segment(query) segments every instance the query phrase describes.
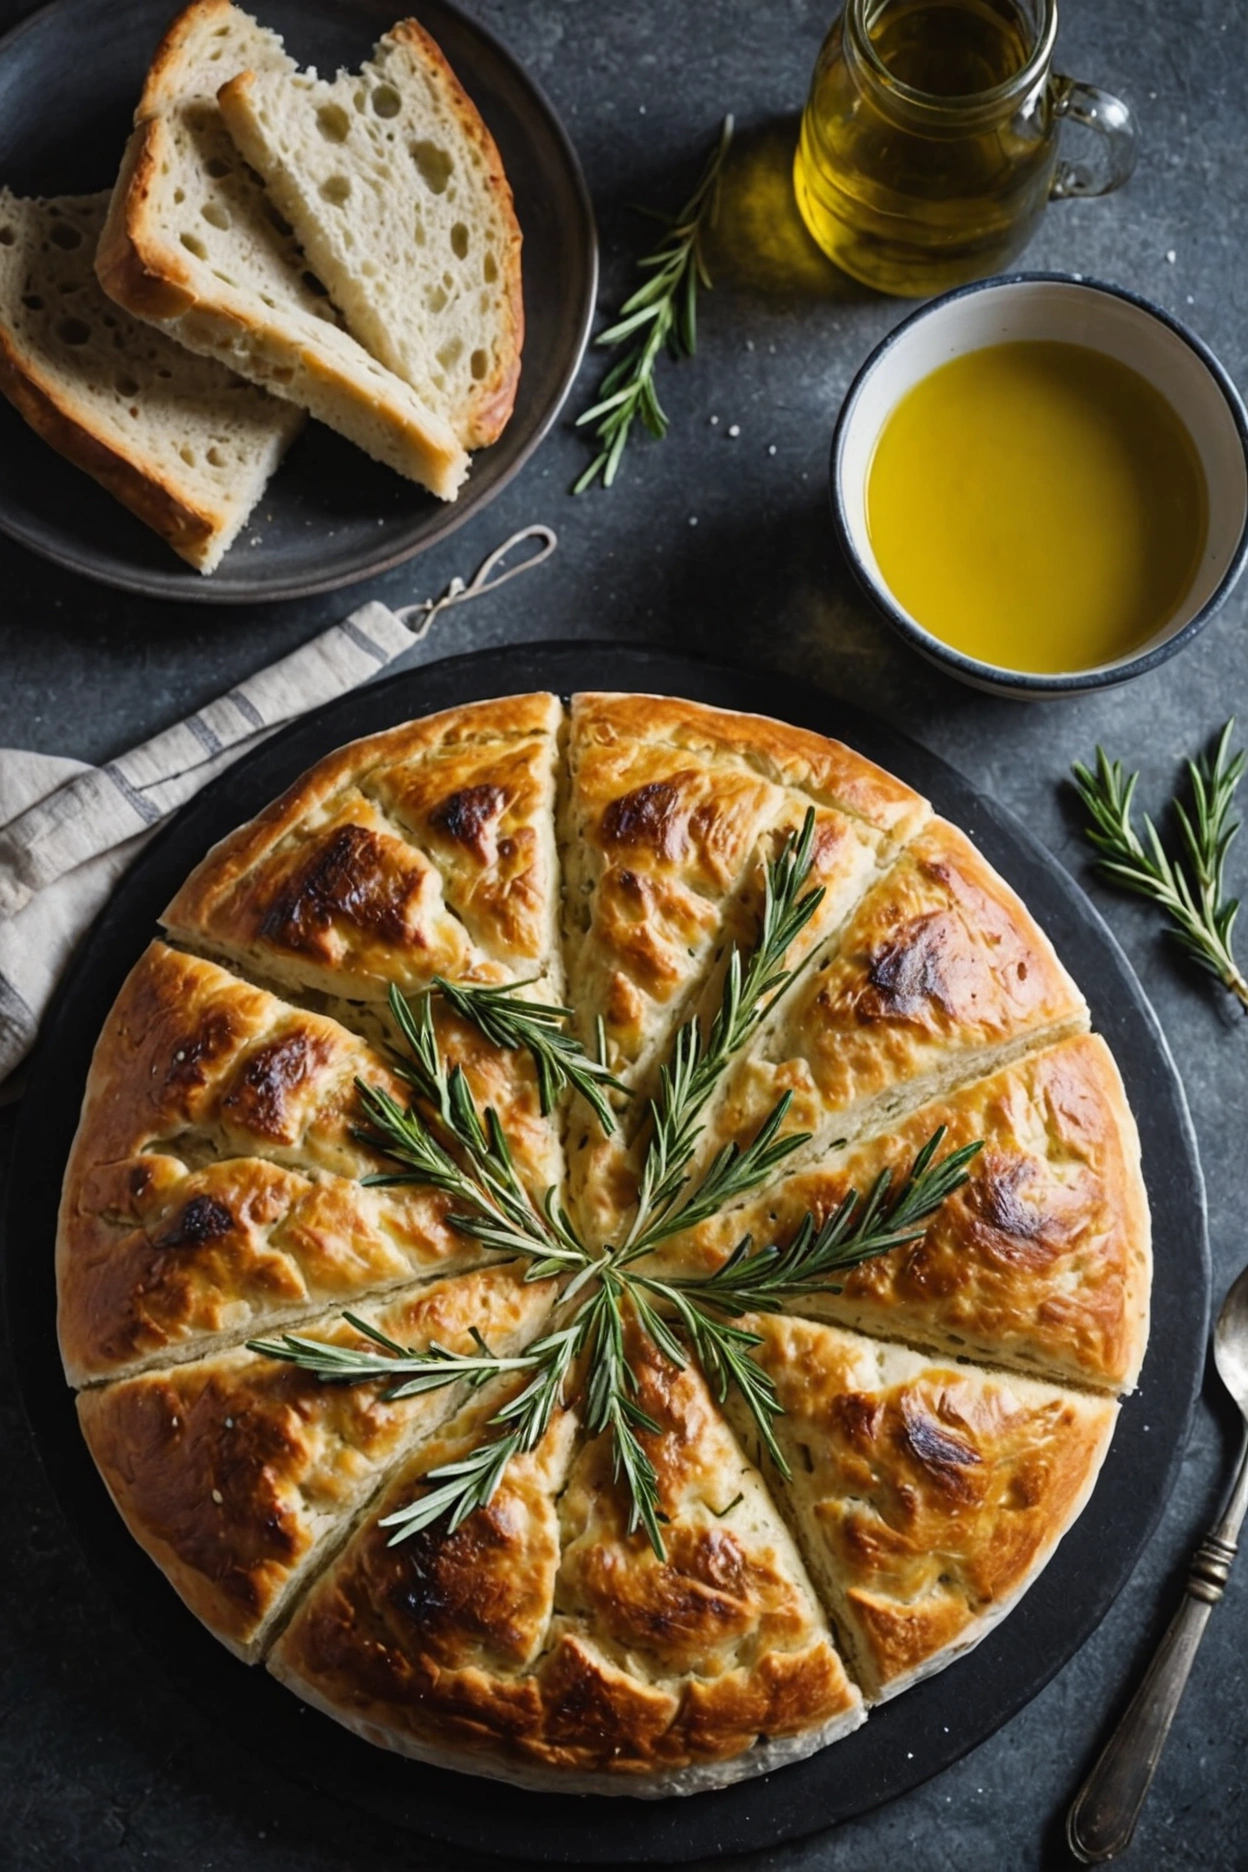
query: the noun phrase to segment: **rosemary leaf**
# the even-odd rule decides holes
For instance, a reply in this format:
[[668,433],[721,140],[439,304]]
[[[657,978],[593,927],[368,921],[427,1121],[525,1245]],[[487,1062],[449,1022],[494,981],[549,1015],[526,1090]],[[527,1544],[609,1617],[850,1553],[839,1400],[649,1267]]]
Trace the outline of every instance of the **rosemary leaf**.
[[578,427],[593,423],[600,451],[575,483],[572,492],[579,495],[600,478],[604,487],[612,486],[633,424],[638,418],[653,437],[660,440],[669,426],[655,389],[654,375],[658,359],[666,349],[673,357],[692,356],[696,350],[696,297],[699,286],[712,287],[703,249],[704,232],[717,212],[721,175],[733,135],[733,118],[727,115],[692,196],[675,218],[659,217],[667,231],[657,248],[637,261],[638,269],[649,275],[621,307],[619,318],[595,339],[600,347],[630,346],[605,375],[598,401],[578,418]]
[[720,1268],[706,1277],[672,1280],[670,1287],[730,1317],[753,1312],[775,1312],[817,1290],[839,1291],[830,1276],[921,1238],[933,1213],[968,1179],[968,1164],[983,1146],[978,1139],[937,1159],[946,1132],[940,1126],[919,1151],[894,1195],[890,1170],[881,1171],[864,1200],[852,1189],[820,1227],[808,1213],[785,1250],[771,1245],[756,1250],[747,1234]]
[[573,1011],[569,1008],[526,1001],[516,991],[529,983],[495,985],[457,984],[435,976],[433,986],[456,1012],[475,1026],[494,1045],[505,1050],[527,1050],[537,1073],[542,1114],[549,1115],[564,1087],[571,1087],[589,1102],[604,1132],[610,1136],[616,1125],[605,1094],[608,1089],[627,1095],[628,1089],[614,1078],[600,1056],[597,1060],[586,1053],[575,1036],[565,1030]]
[[[815,814],[808,809],[800,833],[787,838],[779,856],[766,867],[763,918],[758,942],[748,956],[734,946],[728,965],[721,1002],[704,1042],[696,1018],[678,1032],[668,1063],[660,1070],[660,1090],[650,1107],[651,1135],[643,1166],[635,1218],[623,1248],[625,1259],[633,1259],[660,1236],[656,1232],[685,1187],[685,1171],[695,1152],[703,1113],[725,1070],[792,978],[784,956],[823,900],[823,888],[806,889],[813,861]],[[727,1165],[719,1173],[728,1177]]]
[[635,1402],[636,1380],[625,1357],[624,1287],[617,1276],[608,1270],[587,1308],[593,1334],[585,1405],[587,1430],[590,1435],[611,1434],[614,1478],[624,1480],[630,1501],[628,1533],[642,1526],[658,1559],[664,1559],[657,1470],[637,1436],[640,1429],[659,1435],[662,1427]]
[[[466,1379],[470,1382],[502,1372],[527,1369],[535,1363],[533,1355],[504,1359],[490,1353],[456,1354],[434,1342],[422,1353],[398,1345],[357,1317],[346,1312],[343,1319],[390,1351],[378,1352],[309,1339],[297,1334],[283,1334],[276,1341],[252,1340],[246,1342],[249,1350],[291,1363],[328,1382],[358,1382],[376,1379],[387,1380],[387,1388],[380,1394],[386,1402],[422,1395]],[[400,1383],[392,1382],[399,1374],[408,1374]]]
[[530,1382],[488,1419],[489,1427],[502,1433],[482,1440],[466,1457],[433,1469],[423,1479],[429,1491],[379,1521],[379,1525],[396,1529],[389,1544],[394,1546],[446,1516],[451,1533],[475,1510],[489,1505],[511,1460],[538,1447],[549,1426],[556,1406],[562,1402],[569,1371],[584,1346],[590,1321],[584,1312],[572,1324],[534,1344],[520,1360],[495,1360],[497,1371],[522,1367],[534,1370]]
[[1143,815],[1144,840],[1133,823],[1133,804],[1139,776],[1127,773],[1098,746],[1095,773],[1077,762],[1073,769],[1075,784],[1091,821],[1085,835],[1100,855],[1098,869],[1112,882],[1155,903],[1168,917],[1173,935],[1189,958],[1216,977],[1248,1009],[1248,983],[1234,956],[1233,935],[1239,900],[1225,897],[1226,856],[1240,826],[1231,812],[1248,757],[1243,750],[1230,755],[1233,718],[1223,727],[1211,758],[1207,753],[1186,762],[1191,804],[1176,798],[1172,803],[1180,830],[1182,854],[1171,859],[1152,819]]
[[363,1179],[372,1184],[420,1183],[450,1196],[458,1206],[448,1221],[492,1252],[528,1259],[530,1280],[583,1267],[591,1260],[549,1192],[542,1208],[535,1207],[517,1170],[502,1125],[493,1109],[480,1116],[465,1074],[457,1064],[448,1071],[439,1050],[429,999],[424,997],[416,1014],[395,987],[390,988],[390,1008],[411,1054],[403,1069],[418,1093],[434,1110],[436,1125],[460,1150],[465,1162],[460,1163],[413,1102],[405,1111],[386,1090],[357,1080],[357,1093],[369,1127],[355,1132],[360,1141],[402,1166],[401,1170]]

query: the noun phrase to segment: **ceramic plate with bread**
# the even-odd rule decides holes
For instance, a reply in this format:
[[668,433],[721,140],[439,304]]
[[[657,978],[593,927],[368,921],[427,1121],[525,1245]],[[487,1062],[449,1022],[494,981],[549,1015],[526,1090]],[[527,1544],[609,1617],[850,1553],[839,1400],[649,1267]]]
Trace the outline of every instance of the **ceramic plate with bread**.
[[[374,7],[349,9],[321,0],[303,17],[279,0],[273,25],[226,0],[196,0],[171,22],[152,7],[152,37],[126,110],[133,126],[112,152],[80,159],[84,180],[109,182],[92,196],[54,193],[65,159],[47,159],[48,184],[30,188],[31,155],[0,150],[0,387],[31,429],[139,517],[207,581],[164,580],[189,596],[255,595],[272,558],[268,595],[289,595],[294,564],[319,567],[325,585],[394,563],[396,542],[435,538],[512,473],[552,418],[579,355],[592,297],[593,249],[581,203],[561,204],[578,280],[551,281],[548,228],[538,225],[536,311],[527,333],[522,230],[507,164],[470,91],[480,91],[510,148],[526,216],[563,140],[540,99],[493,41],[440,3],[367,38]],[[48,17],[0,48],[0,93],[33,58],[30,40],[74,29],[76,0],[60,0]],[[22,492],[0,488],[0,520],[32,544],[51,548],[21,512]],[[327,42],[354,54],[321,72],[298,61]],[[467,69],[454,69],[432,25],[467,55]],[[567,144],[563,192],[582,186]],[[96,509],[83,489],[84,533]],[[101,44],[105,67],[120,55]]]
[[[1088,1499],[1146,1345],[1152,1257],[1136,1130],[1113,1058],[1046,934],[972,844],[911,789],[841,744],[773,721],[662,697],[533,694],[454,708],[339,749],[210,853],[178,892],[101,1032],[64,1189],[57,1262],[62,1352],[89,1447],[130,1531],[216,1637],[368,1740],[413,1757],[534,1787],[658,1796],[726,1784],[813,1753],[870,1718],[870,1709],[973,1647],[1024,1594]],[[414,992],[438,974],[568,996],[626,1086],[645,1088],[678,1022],[713,998],[729,945],[757,934],[764,865],[812,808],[823,900],[795,981],[769,1012],[709,1116],[707,1149],[755,1124],[782,1083],[794,1089],[807,1142],[760,1192],[655,1251],[667,1275],[713,1271],[746,1230],[784,1245],[805,1214],[823,1215],[943,1124],[952,1143],[983,1139],[968,1180],[916,1241],[862,1264],[834,1291],[749,1323],[784,1410],[776,1426],[787,1475],[760,1448],[751,1418],[642,1342],[630,1348],[664,1519],[664,1556],[634,1530],[607,1440],[589,1436],[570,1397],[483,1509],[392,1547],[380,1519],[413,1499],[431,1468],[464,1458],[497,1398],[467,1390],[386,1402],[371,1385],[338,1388],[246,1348],[248,1339],[290,1330],[343,1343],[364,1323],[410,1346],[521,1348],[548,1330],[557,1293],[465,1237],[434,1190],[364,1182],[382,1163],[355,1134],[357,1084],[395,1086],[384,999],[390,981]],[[529,1055],[493,1047],[443,1009],[440,1041],[501,1120],[529,1187],[556,1186],[586,1237],[606,1241],[636,1195],[637,1158],[627,1132],[605,1152],[564,1104],[545,1114]]]

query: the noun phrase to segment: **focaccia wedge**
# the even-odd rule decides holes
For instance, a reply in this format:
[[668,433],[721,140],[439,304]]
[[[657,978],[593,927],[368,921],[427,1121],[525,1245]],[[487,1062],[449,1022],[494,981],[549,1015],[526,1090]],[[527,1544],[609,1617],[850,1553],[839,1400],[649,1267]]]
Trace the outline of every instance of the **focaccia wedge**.
[[783,1093],[793,1095],[784,1129],[810,1133],[814,1147],[881,1133],[931,1098],[991,1070],[1039,1043],[1088,1027],[1087,1005],[1044,934],[1014,892],[958,829],[936,818],[907,846],[836,937],[793,984],[725,1080],[724,1090],[710,1112],[702,1147],[704,1156],[728,1142],[751,1139]]
[[[482,1264],[487,1253],[449,1223],[453,1200],[425,1187],[367,1188],[359,1179],[394,1167],[358,1141],[357,1077],[406,1103],[408,1088],[371,1046],[323,1016],[292,1007],[209,962],[155,942],[130,974],[97,1045],[62,1199],[57,1247],[60,1345],[68,1377],[76,1385],[193,1353],[421,1277]],[[502,1115],[516,1160],[538,1198],[558,1176],[558,1139],[542,1115],[528,1059],[485,1049],[479,1035],[448,1019],[441,1031],[448,1057],[460,1057],[478,1098]]]
[[[609,1439],[585,1441],[571,1412],[558,1412],[538,1450],[511,1463],[493,1500],[450,1535],[441,1523],[392,1548],[374,1520],[360,1530],[304,1601],[270,1655],[270,1669],[308,1701],[374,1742],[424,1760],[454,1763],[471,1747],[475,1771],[533,1786],[652,1795],[718,1785],[808,1753],[862,1721],[861,1700],[846,1676],[790,1535],[697,1374],[636,1353],[640,1404],[662,1428],[642,1439],[658,1471],[667,1559],[658,1561],[643,1531],[627,1532],[627,1508],[612,1480]],[[391,1513],[418,1495],[423,1473],[470,1450],[498,1396],[485,1396],[419,1452],[387,1489],[383,1510]]]
[[968,1165],[968,1182],[936,1211],[920,1240],[845,1270],[832,1284],[795,1302],[796,1310],[956,1357],[966,1354],[1061,1382],[1129,1392],[1137,1379],[1148,1335],[1151,1272],[1150,1223],[1135,1127],[1111,1053],[1100,1037],[1079,1034],[921,1107],[885,1136],[835,1151],[665,1247],[656,1258],[665,1273],[702,1274],[718,1269],[746,1235],[757,1246],[788,1247],[807,1214],[820,1226],[854,1189],[863,1198],[886,1170],[897,1189],[917,1154],[939,1129],[941,1155],[981,1139],[983,1147]]
[[979,1643],[1032,1583],[1090,1496],[1116,1422],[1117,1402],[922,1354],[808,1320],[753,1317],[748,1323],[762,1341],[753,1354],[773,1381],[785,1414],[774,1420],[777,1439],[791,1474],[774,1485],[858,1681],[871,1703],[889,1698]]
[[557,698],[542,693],[456,708],[347,745],[316,765],[259,817],[218,844],[192,873],[162,918],[171,937],[210,952],[288,994],[308,993],[351,1025],[375,1016],[391,984],[408,993],[421,991],[436,974],[459,981],[537,981],[544,991],[560,990],[559,881],[553,826],[557,733],[562,713]]
[[[259,1656],[292,1597],[346,1535],[353,1520],[405,1446],[450,1414],[462,1386],[387,1401],[384,1382],[338,1386],[252,1351],[240,1349],[83,1391],[78,1398],[78,1417],[91,1454],[131,1533],[209,1630],[249,1663]],[[507,1265],[435,1283],[356,1309],[357,1316],[398,1343],[421,1351],[434,1341],[453,1351],[472,1353],[475,1328],[502,1354],[518,1351],[536,1335],[551,1305],[552,1283],[525,1284],[521,1272]],[[331,1344],[372,1350],[369,1339],[336,1316],[320,1317],[306,1328],[311,1337]]]

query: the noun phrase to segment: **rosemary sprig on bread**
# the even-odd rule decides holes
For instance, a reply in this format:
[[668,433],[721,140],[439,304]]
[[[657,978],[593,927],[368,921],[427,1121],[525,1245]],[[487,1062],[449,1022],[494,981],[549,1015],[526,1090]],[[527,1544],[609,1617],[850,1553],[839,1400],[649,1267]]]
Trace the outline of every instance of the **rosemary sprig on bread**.
[[543,1116],[549,1115],[561,1091],[571,1087],[589,1103],[605,1135],[615,1130],[615,1120],[606,1096],[609,1089],[628,1097],[629,1089],[613,1076],[603,1058],[590,1058],[565,1026],[574,1011],[567,1007],[521,1000],[515,987],[531,985],[452,983],[436,976],[432,986],[454,1010],[477,1026],[491,1043],[503,1049],[528,1051],[538,1076],[540,1104]]
[[1248,981],[1233,955],[1233,933],[1239,907],[1238,899],[1226,896],[1225,875],[1227,855],[1240,827],[1231,810],[1248,758],[1244,750],[1230,754],[1234,717],[1223,728],[1211,756],[1205,753],[1186,763],[1191,803],[1177,797],[1170,802],[1180,831],[1181,851],[1171,858],[1152,819],[1145,813],[1143,840],[1133,824],[1133,805],[1139,774],[1127,773],[1098,746],[1095,773],[1077,762],[1073,769],[1076,788],[1092,819],[1085,836],[1101,855],[1098,870],[1121,887],[1150,900],[1163,910],[1182,949],[1248,1008]]
[[452,1529],[491,1499],[512,1457],[537,1448],[557,1408],[577,1405],[590,1435],[610,1435],[615,1476],[629,1497],[629,1533],[642,1528],[658,1556],[664,1553],[657,1473],[644,1439],[662,1432],[640,1404],[628,1344],[637,1332],[673,1367],[695,1361],[721,1400],[732,1390],[742,1398],[774,1462],[785,1468],[772,1426],[782,1409],[773,1383],[750,1355],[762,1340],[742,1320],[833,1285],[838,1272],[921,1238],[935,1209],[965,1182],[977,1142],[940,1157],[941,1129],[923,1145],[895,1189],[886,1170],[863,1199],[851,1189],[823,1223],[808,1215],[786,1247],[742,1239],[720,1269],[704,1276],[667,1276],[656,1254],[662,1243],[720,1213],[742,1194],[759,1188],[808,1136],[782,1130],[791,1100],[784,1094],[749,1143],[726,1145],[699,1176],[691,1175],[704,1113],[725,1072],[792,978],[785,956],[823,898],[811,880],[814,811],[766,869],[761,934],[752,949],[731,951],[718,1010],[704,1033],[695,1019],[678,1033],[649,1111],[634,1219],[620,1243],[583,1243],[551,1190],[540,1204],[524,1189],[496,1113],[478,1111],[462,1067],[443,1057],[432,1007],[438,995],[495,1046],[530,1050],[545,1102],[567,1088],[583,1094],[606,1132],[613,1124],[604,1091],[616,1081],[561,1025],[569,1011],[524,1000],[524,984],[483,987],[437,981],[411,1004],[392,988],[390,1004],[414,1096],[406,1110],[387,1092],[359,1082],[363,1141],[399,1166],[368,1181],[419,1183],[446,1192],[458,1206],[450,1225],[493,1252],[527,1260],[527,1279],[560,1278],[559,1327],[514,1357],[495,1357],[482,1340],[472,1354],[406,1348],[347,1316],[380,1351],[324,1344],[296,1334],[251,1342],[251,1348],[332,1381],[386,1383],[389,1399],[456,1383],[511,1385],[468,1455],[430,1471],[420,1496],[385,1519],[396,1542],[446,1516]]

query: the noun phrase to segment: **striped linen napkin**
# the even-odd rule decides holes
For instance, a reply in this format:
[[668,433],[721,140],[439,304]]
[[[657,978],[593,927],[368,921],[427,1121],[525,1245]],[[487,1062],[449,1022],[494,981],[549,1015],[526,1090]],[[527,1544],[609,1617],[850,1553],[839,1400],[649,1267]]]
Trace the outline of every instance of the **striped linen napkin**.
[[[375,600],[190,716],[99,768],[63,758],[0,748],[0,1103],[18,1094],[12,1076],[33,1045],[41,1018],[76,944],[105,904],[120,875],[166,818],[235,761],[293,718],[375,677],[420,639],[443,608],[481,595],[547,559],[558,543],[551,528],[535,526],[521,530],[488,556],[469,584],[456,577],[440,598],[394,611]],[[496,570],[509,550],[533,538],[540,549],[503,571]]]

